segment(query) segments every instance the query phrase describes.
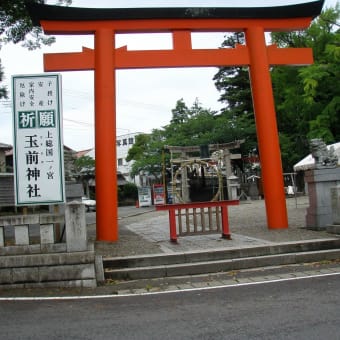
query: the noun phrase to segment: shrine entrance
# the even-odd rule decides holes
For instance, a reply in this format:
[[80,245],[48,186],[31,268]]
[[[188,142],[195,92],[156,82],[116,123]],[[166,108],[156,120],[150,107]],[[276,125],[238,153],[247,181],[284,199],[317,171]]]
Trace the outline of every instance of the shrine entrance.
[[[95,39],[95,49],[83,48],[83,52],[44,54],[44,71],[61,71],[94,70],[95,76],[95,149],[96,171],[97,229],[97,241],[117,241],[118,235],[116,139],[115,74],[116,69],[227,66],[243,65],[249,67],[259,149],[261,161],[268,229],[288,228],[288,223],[278,134],[270,72],[270,65],[304,65],[313,63],[312,49],[308,48],[278,48],[274,45],[267,46],[265,40],[265,32],[301,30],[307,28],[314,17],[320,14],[324,1],[320,0],[301,4],[276,7],[240,8],[211,7],[199,8],[103,8],[97,9],[66,7],[36,4],[26,4],[34,24],[40,25],[47,34],[79,35],[93,34]],[[115,49],[115,35],[119,33],[158,33],[167,32],[172,34],[173,48],[169,50],[130,51],[125,47]],[[245,32],[246,45],[225,49],[192,49],[191,32]]]

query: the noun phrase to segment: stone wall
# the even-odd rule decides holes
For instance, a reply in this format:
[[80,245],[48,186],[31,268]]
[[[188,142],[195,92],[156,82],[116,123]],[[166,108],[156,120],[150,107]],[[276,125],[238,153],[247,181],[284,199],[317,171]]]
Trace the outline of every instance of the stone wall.
[[[84,205],[76,202],[66,204],[65,215],[49,214],[21,215],[0,217],[0,288],[45,287],[93,287],[97,285],[96,270],[96,262],[93,244],[88,243],[87,236]],[[103,276],[102,269],[98,265],[97,272],[101,279]],[[65,241],[60,242],[60,234],[56,231],[60,229],[61,235],[65,235]]]

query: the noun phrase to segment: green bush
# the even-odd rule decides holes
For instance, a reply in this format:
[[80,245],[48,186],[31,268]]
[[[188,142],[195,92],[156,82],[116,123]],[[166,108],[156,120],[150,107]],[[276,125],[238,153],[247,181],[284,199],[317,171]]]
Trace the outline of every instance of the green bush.
[[132,183],[128,183],[123,186],[122,187],[122,191],[124,199],[130,199],[137,200],[138,198],[138,190],[136,185]]
[[123,191],[121,187],[118,187],[118,202],[122,202],[124,199],[124,195]]
[[132,183],[128,183],[126,184],[118,187],[118,201],[120,206],[129,205],[135,202],[138,198],[138,190],[136,185]]

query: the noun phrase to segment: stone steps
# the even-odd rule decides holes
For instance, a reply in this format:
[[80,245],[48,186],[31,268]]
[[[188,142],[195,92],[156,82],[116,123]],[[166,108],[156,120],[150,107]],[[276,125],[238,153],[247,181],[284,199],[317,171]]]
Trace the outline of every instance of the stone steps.
[[212,273],[234,270],[280,265],[338,259],[340,258],[340,239],[329,239],[325,240],[314,240],[298,242],[291,242],[262,246],[232,249],[207,251],[173,254],[165,254],[109,258],[103,258],[104,276],[106,280],[138,280],[142,279],[194,275]]

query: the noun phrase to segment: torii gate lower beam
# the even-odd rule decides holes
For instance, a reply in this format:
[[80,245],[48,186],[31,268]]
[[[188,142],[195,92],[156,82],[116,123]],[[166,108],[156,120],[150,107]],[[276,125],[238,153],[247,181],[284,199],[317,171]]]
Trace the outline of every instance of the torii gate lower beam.
[[[72,9],[74,14],[66,13],[64,8],[42,5],[31,5],[31,17],[38,16],[41,24],[46,32],[64,34],[95,34],[95,51],[87,49],[77,55],[78,67],[72,54],[45,55],[45,70],[91,69],[95,70],[96,191],[97,195],[97,240],[114,241],[118,239],[117,208],[116,132],[115,91],[115,69],[125,64],[125,68],[134,67],[165,67],[241,65],[249,65],[260,155],[262,168],[268,227],[272,229],[279,229],[288,227],[279,143],[272,88],[269,68],[271,64],[302,64],[308,64],[312,62],[311,50],[307,49],[278,49],[266,46],[264,32],[270,30],[286,30],[307,28],[313,16],[320,14],[323,0],[311,3],[293,6],[284,6],[279,8],[279,18],[265,18],[271,10],[257,9],[259,17],[252,17],[249,12],[255,9],[245,9],[233,11],[229,9],[206,9],[202,11],[195,9],[147,9],[151,12],[145,15],[145,8],[142,17],[133,17],[139,10],[134,8],[135,13],[125,9],[94,9]],[[114,37],[116,32],[131,33],[140,32],[173,32],[174,48],[170,51],[128,51],[124,49],[114,49]],[[234,31],[241,30],[245,32],[247,45],[236,49],[214,50],[192,50],[190,40],[190,31],[203,30],[208,31]],[[162,20],[153,16],[176,16]],[[308,13],[305,17],[296,17],[296,13]],[[234,12],[232,19],[227,19],[229,11]],[[236,18],[240,13],[247,18]],[[116,16],[114,20],[109,19],[111,15]],[[226,62],[221,61],[226,56]],[[160,63],[156,59],[163,59]]]

